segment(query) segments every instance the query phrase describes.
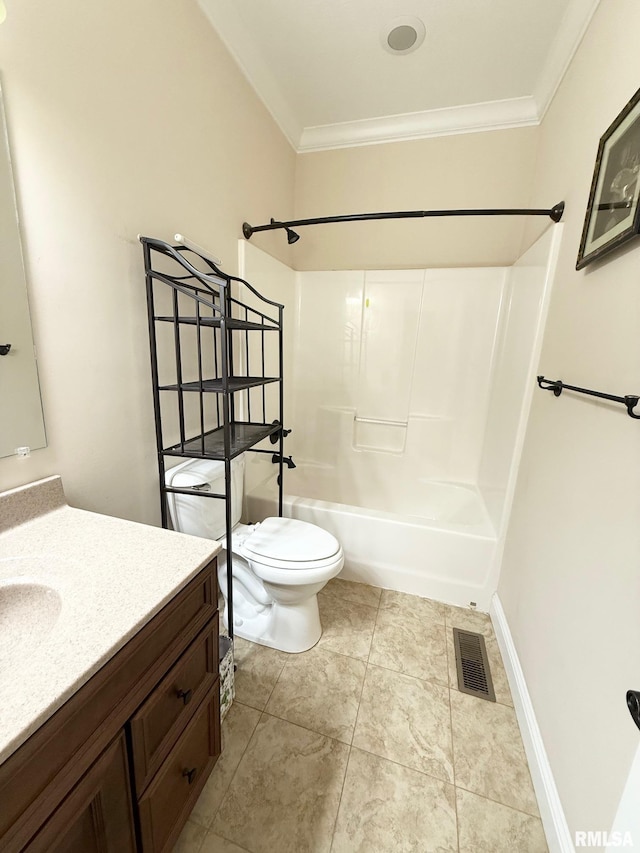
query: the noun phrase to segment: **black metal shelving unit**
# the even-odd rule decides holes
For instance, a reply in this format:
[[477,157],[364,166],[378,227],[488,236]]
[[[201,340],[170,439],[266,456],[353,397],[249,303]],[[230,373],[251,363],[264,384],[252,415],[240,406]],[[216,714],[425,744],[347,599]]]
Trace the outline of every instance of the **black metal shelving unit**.
[[[283,305],[266,298],[244,279],[224,273],[209,257],[183,245],[172,245],[159,239],[140,236],[144,254],[162,525],[168,527],[167,492],[225,501],[229,635],[233,639],[233,615],[231,491],[231,460],[246,451],[271,454],[279,466],[279,489],[278,514],[282,515],[284,439],[283,376]],[[206,458],[225,462],[225,495],[198,489],[166,486],[165,478],[167,457]],[[264,449],[255,446],[267,439],[279,448]],[[241,285],[246,289],[244,302],[238,296]],[[269,337],[276,336],[276,348],[269,344]],[[276,394],[268,394],[268,386],[275,387]]]

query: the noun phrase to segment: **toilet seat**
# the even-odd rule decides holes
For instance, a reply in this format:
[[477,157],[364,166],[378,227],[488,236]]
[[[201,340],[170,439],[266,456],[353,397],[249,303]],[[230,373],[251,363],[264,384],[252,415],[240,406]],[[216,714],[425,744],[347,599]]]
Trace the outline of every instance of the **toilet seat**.
[[338,564],[341,568],[344,558],[342,548],[336,539],[329,532],[308,523],[288,518],[270,517],[256,527],[255,531],[241,544],[238,550],[250,563],[255,574],[263,580],[271,583],[295,585],[318,582],[327,578],[327,571],[332,572]]
[[283,561],[277,566],[273,560],[269,563],[254,558],[249,555],[245,557],[249,564],[253,573],[262,581],[269,584],[292,588],[317,584],[323,585],[329,580],[338,574],[344,563],[344,556],[341,548],[339,553],[330,558],[313,562],[288,564]]
[[333,535],[327,531],[312,524],[289,518],[277,517],[269,517],[256,527],[254,531],[242,544],[242,549],[246,555],[266,564],[286,568],[311,564],[315,565],[333,558],[341,551],[341,547]]

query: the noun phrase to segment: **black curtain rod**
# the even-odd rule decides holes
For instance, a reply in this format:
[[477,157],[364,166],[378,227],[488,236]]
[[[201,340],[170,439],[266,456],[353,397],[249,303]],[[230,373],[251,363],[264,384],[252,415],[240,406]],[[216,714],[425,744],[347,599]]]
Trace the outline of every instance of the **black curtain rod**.
[[511,208],[503,209],[475,209],[398,211],[343,215],[294,220],[285,222],[277,221],[272,218],[269,224],[253,226],[245,222],[242,227],[244,237],[248,240],[257,232],[281,229],[287,231],[288,243],[294,243],[300,238],[290,228],[330,223],[389,219],[467,216],[498,216],[502,215],[517,216],[548,216],[555,222],[559,222],[563,214],[565,205],[562,201],[549,209],[515,209]]

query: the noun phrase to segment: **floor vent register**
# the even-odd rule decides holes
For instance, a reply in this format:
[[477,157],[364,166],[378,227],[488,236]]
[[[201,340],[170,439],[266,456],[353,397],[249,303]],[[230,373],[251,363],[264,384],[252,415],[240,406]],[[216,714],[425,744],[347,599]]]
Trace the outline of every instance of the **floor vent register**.
[[458,682],[458,688],[461,692],[495,702],[495,694],[488,661],[484,636],[480,634],[453,628],[453,632]]

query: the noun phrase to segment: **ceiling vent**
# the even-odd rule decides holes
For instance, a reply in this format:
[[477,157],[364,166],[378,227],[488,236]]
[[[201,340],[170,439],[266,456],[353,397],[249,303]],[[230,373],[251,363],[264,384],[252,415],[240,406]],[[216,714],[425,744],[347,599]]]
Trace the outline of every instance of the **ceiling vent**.
[[381,44],[390,54],[408,54],[418,49],[425,39],[426,31],[424,24],[420,19],[412,16],[400,16],[389,22],[381,31]]

